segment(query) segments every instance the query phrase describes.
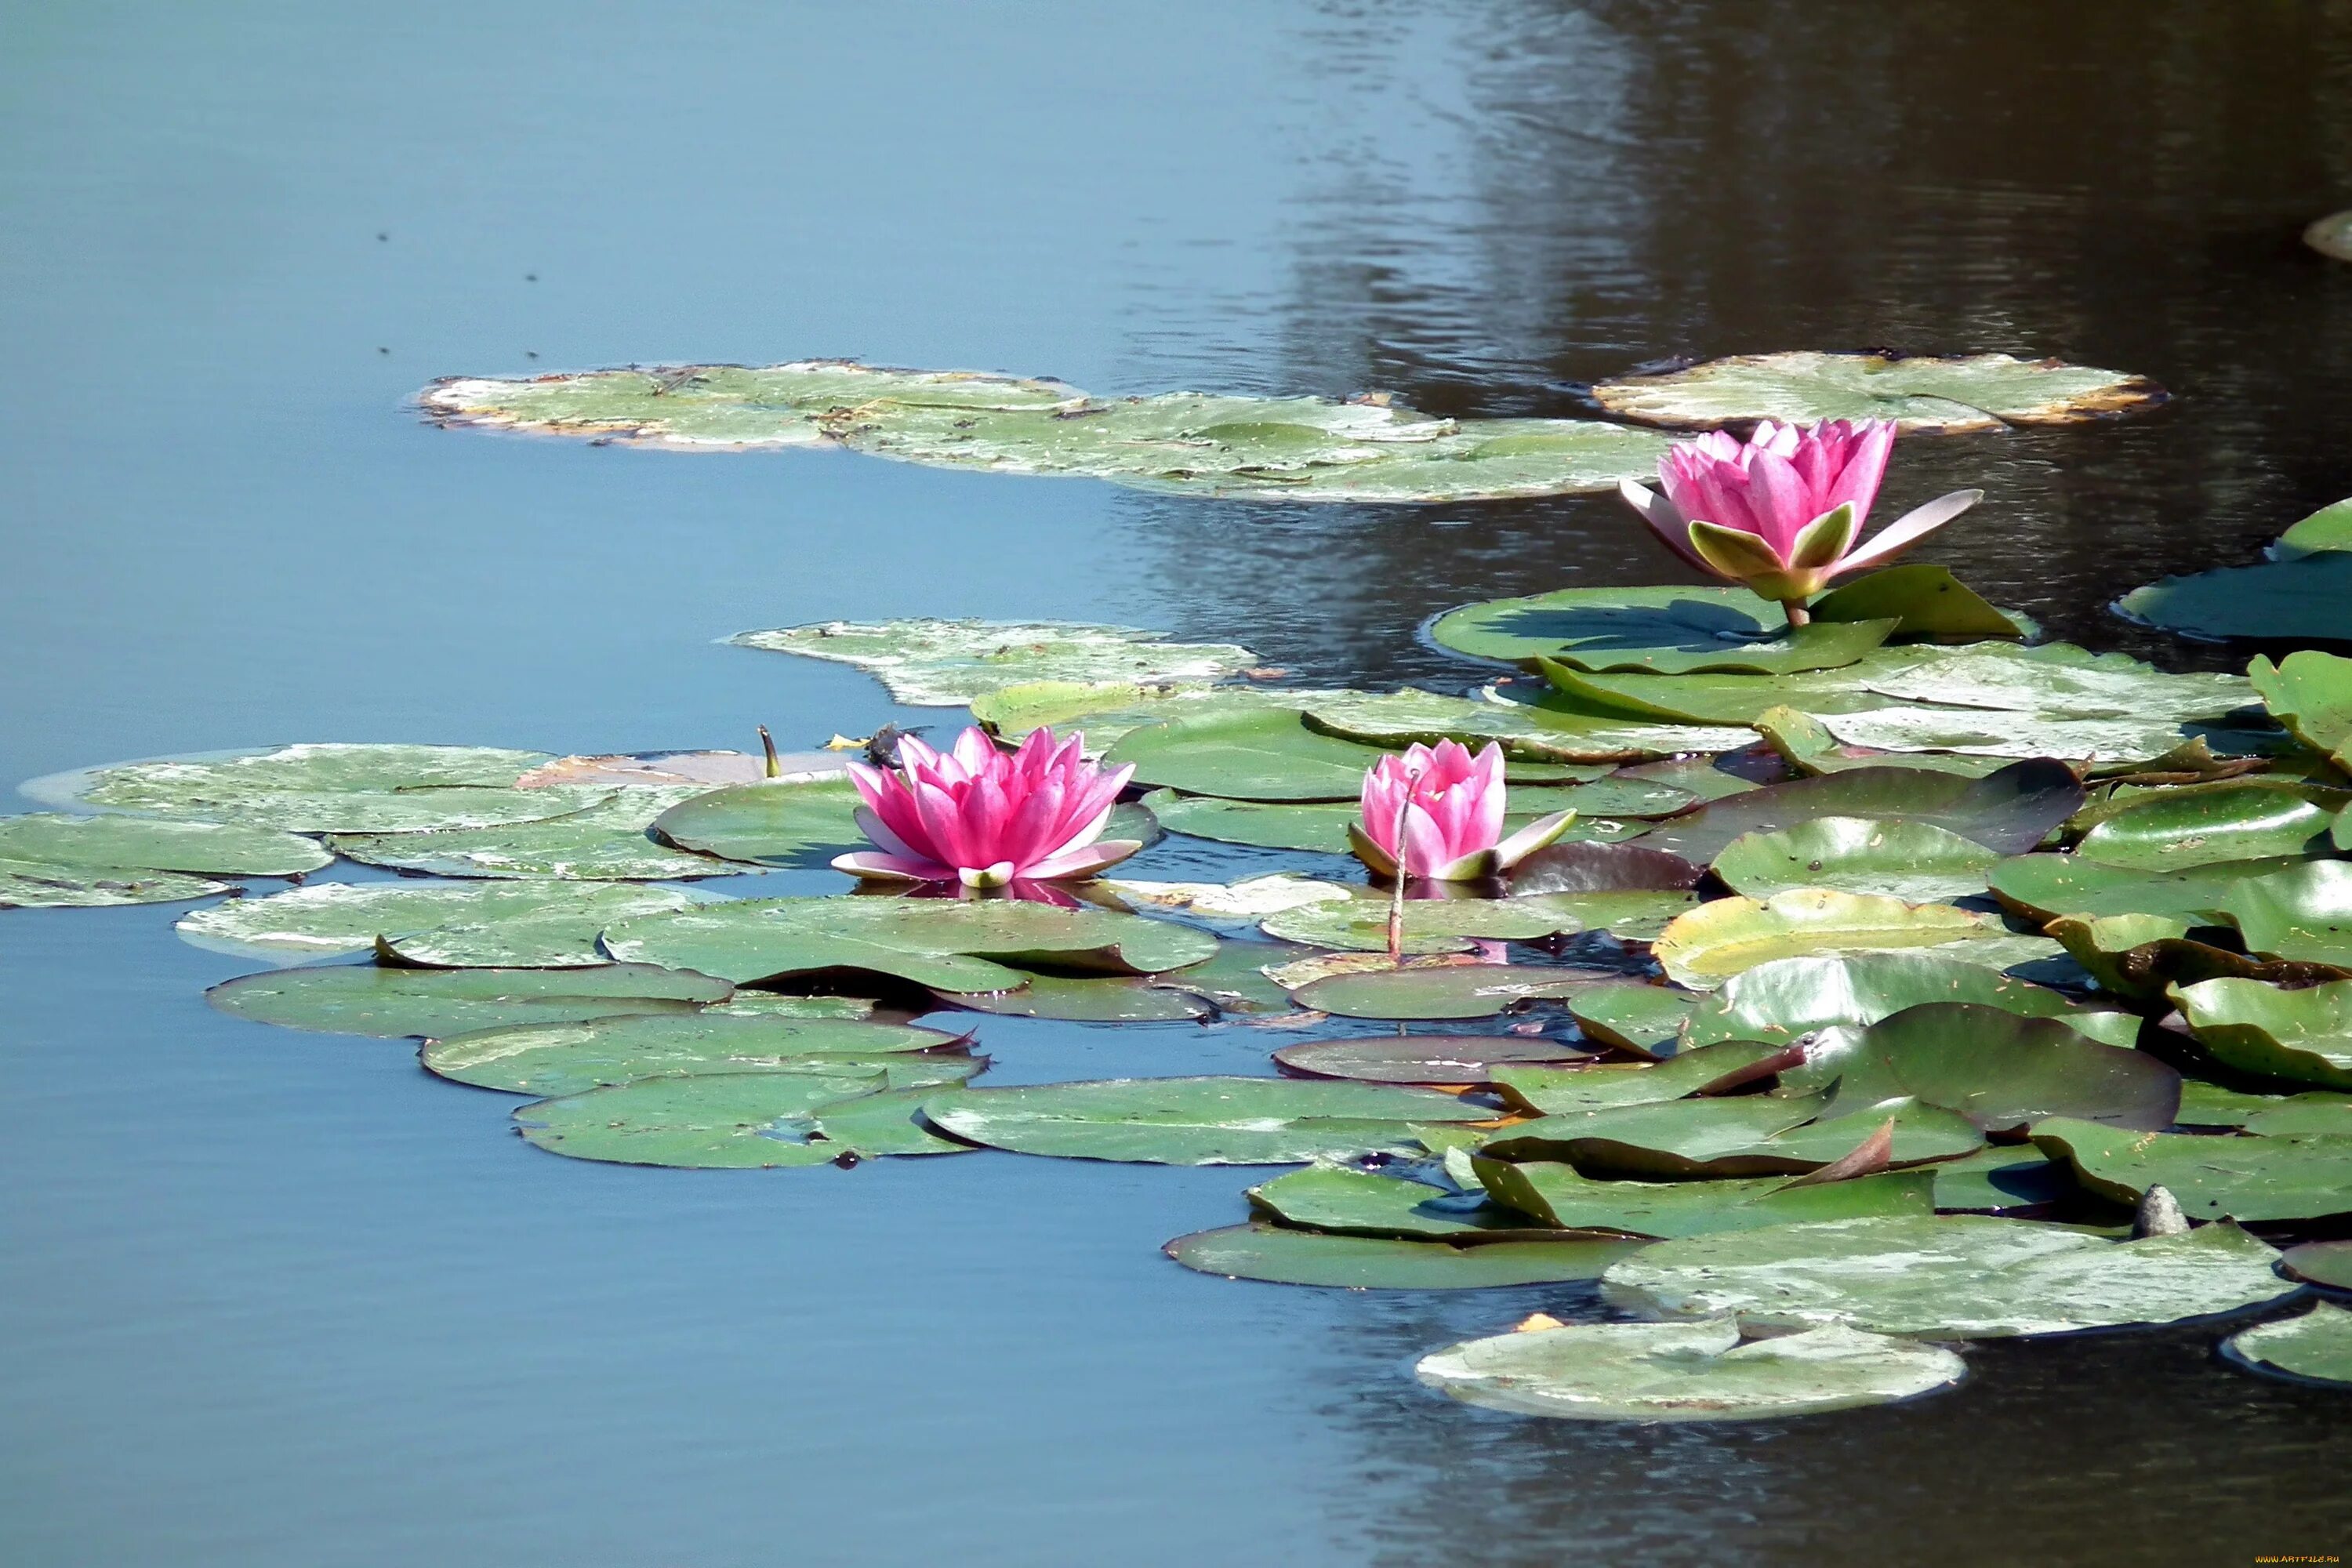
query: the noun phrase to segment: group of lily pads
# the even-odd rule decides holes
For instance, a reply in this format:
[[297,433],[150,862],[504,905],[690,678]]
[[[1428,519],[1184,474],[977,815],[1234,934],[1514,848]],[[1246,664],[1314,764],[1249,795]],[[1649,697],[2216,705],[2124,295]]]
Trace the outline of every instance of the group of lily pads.
[[[1003,738],[1053,725],[1134,774],[1114,831],[1153,846],[1110,876],[1025,898],[855,893],[758,897],[771,870],[819,870],[863,842],[845,752],[575,756],[450,746],[318,744],[100,767],[26,786],[54,810],[0,820],[0,902],[26,906],[203,901],[177,924],[187,941],[281,963],[215,987],[215,1006],[290,1028],[418,1040],[425,1071],[512,1096],[520,1136],[568,1158],[682,1168],[773,1169],[994,1151],[1080,1160],[1299,1167],[1249,1187],[1246,1218],[1167,1243],[1175,1261],[1211,1274],[1312,1286],[1447,1289],[1600,1281],[1600,1300],[1426,1356],[1419,1375],[1456,1398],[1528,1415],[1651,1420],[1787,1415],[1926,1394],[1966,1375],[1958,1342],[2235,1315],[2351,1282],[2352,980],[2352,659],[2308,647],[2235,675],[2187,675],[2055,643],[1933,565],[1897,565],[1832,589],[1792,629],[1779,605],[1736,587],[1571,589],[1452,610],[1427,635],[1466,662],[1457,690],[1302,688],[1251,650],[1113,626],[970,621],[834,622],[740,635],[741,646],[859,665],[907,706],[961,707]],[[647,434],[650,399],[699,399],[662,438],[744,444],[788,407],[824,440],[965,428],[959,411],[1142,419],[1052,384],[935,376],[888,416],[840,417],[840,386],[791,404],[777,377],[890,375],[828,363],[746,373],[743,385],[635,373],[623,413],[586,376],[509,384],[514,423]],[[1501,747],[1513,819],[1575,813],[1565,837],[1485,884],[1410,883],[1401,918],[1347,851],[1366,769],[1412,742]],[[990,1014],[1135,1027],[1265,1030],[1270,1072],[989,1088],[982,1078]],[[2305,1380],[2352,1382],[2352,1313],[2326,1304],[2229,1337],[2233,1360]],[[304,882],[338,860],[397,875]],[[1221,879],[1152,880],[1153,857]]]

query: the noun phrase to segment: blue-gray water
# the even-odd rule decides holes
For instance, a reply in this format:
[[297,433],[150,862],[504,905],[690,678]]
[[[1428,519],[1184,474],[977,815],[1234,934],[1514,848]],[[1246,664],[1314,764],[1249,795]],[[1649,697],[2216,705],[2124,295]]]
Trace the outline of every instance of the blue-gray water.
[[[2352,274],[2298,249],[2300,224],[2352,200],[2352,12],[2319,4],[1283,4],[263,6],[8,0],[0,10],[0,775],[290,739],[421,740],[593,751],[746,743],[757,721],[800,743],[901,715],[856,671],[712,646],[726,632],[844,615],[1099,617],[1244,641],[1318,679],[1444,678],[1411,628],[1462,599],[1667,571],[1605,500],[1400,510],[1249,507],[813,454],[704,458],[430,430],[404,404],[428,377],[629,362],[820,356],[1059,374],[1091,390],[1396,391],[1439,413],[1573,413],[1571,384],[1660,354],[1830,346],[2037,350],[2156,375],[2180,397],[2150,419],[2087,430],[1904,444],[1894,501],[1979,482],[1992,498],[1933,555],[2073,637],[2212,664],[2106,618],[2101,604],[2137,580],[2234,560],[2352,482]],[[1234,1284],[1181,1272],[1157,1244],[1238,1216],[1248,1174],[974,1156],[762,1176],[634,1171],[550,1159],[506,1132],[507,1100],[426,1079],[404,1044],[279,1032],[208,1012],[200,989],[250,966],[177,942],[166,910],[1,913],[0,1563],[73,1565],[1422,1563],[2226,1563],[2346,1544],[2342,1399],[2221,1368],[2203,1329],[1978,1350],[1969,1386],[1917,1406],[1729,1429],[1546,1426],[1456,1407],[1412,1384],[1413,1355],[1575,1292],[1368,1296]],[[1265,1068],[1263,1033],[982,1022],[1000,1080]]]

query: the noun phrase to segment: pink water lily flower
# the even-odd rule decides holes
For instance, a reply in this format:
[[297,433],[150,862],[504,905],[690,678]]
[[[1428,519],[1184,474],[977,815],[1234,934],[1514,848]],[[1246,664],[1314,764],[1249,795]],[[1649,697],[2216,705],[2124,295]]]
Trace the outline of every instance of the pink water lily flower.
[[1569,810],[1543,817],[1505,838],[1506,791],[1503,753],[1493,742],[1475,755],[1450,739],[1433,748],[1415,743],[1402,755],[1384,755],[1367,772],[1360,794],[1360,823],[1349,825],[1349,838],[1357,857],[1376,872],[1439,880],[1473,880],[1504,871],[1559,837],[1576,814]]
[[1888,421],[1823,421],[1803,427],[1765,420],[1744,444],[1720,430],[1673,447],[1659,463],[1664,495],[1625,479],[1620,491],[1675,552],[1690,564],[1783,604],[1792,626],[1807,624],[1804,601],[1839,575],[1891,560],[1981,500],[1983,491],[1969,489],[1947,494],[1909,512],[1856,548],[1887,463],[1896,427]]
[[967,728],[945,754],[909,735],[898,740],[898,771],[851,763],[847,769],[865,804],[856,814],[858,826],[877,849],[842,855],[831,864],[860,879],[912,882],[957,881],[974,889],[1088,877],[1139,852],[1139,840],[1101,840],[1116,800],[1134,772],[1131,765],[1108,771],[1086,760],[1080,732],[1057,743],[1049,729],[1036,729],[1012,752],[1002,752],[979,728]]

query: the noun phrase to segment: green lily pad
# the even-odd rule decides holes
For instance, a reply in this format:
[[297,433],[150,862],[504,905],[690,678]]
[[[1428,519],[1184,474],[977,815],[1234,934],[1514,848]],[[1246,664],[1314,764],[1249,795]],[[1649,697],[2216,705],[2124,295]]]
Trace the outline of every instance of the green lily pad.
[[[1549,896],[1493,900],[1408,900],[1403,906],[1403,951],[1415,953],[1469,950],[1475,939],[1535,941],[1580,929],[1572,902]],[[1374,952],[1386,950],[1390,900],[1369,897],[1304,904],[1271,915],[1261,923],[1268,936],[1318,948]]]
[[1944,650],[1900,670],[1868,678],[1869,689],[1906,701],[1994,711],[2038,713],[2071,719],[2163,719],[2182,721],[2219,721],[2257,700],[2252,683],[2240,676],[2202,673],[2175,674],[2119,653],[2093,654],[2067,644],[2020,647],[1995,644]]
[[1549,658],[1538,658],[1537,667],[1555,696],[1537,704],[1538,711],[1589,715],[1591,722],[1606,717],[1654,723],[1759,726],[1768,713],[1792,707],[1809,715],[1880,707],[1885,700],[1863,686],[1867,672],[1879,668],[1906,669],[1923,655],[1915,648],[1882,648],[1844,668],[1773,675],[1738,673],[1671,674],[1583,671]]
[[2346,639],[2345,605],[2352,591],[2352,552],[2332,549],[2292,558],[2171,577],[2130,591],[2113,606],[2126,619],[2195,637],[2216,640],[2236,637],[2287,641],[2341,641]]
[[2352,1310],[2322,1301],[2303,1315],[2243,1330],[2222,1342],[2222,1352],[2242,1364],[2298,1378],[2338,1385],[2352,1385]]
[[1640,1064],[1600,1064],[1558,1068],[1512,1067],[1499,1070],[1496,1080],[1505,1098],[1516,1108],[1540,1115],[1568,1115],[1625,1106],[1678,1100],[1778,1053],[1780,1047],[1748,1041],[1727,1041],[1679,1053],[1660,1062]]
[[952,1005],[985,1014],[1093,1023],[1192,1022],[1208,1016],[1214,1009],[1209,1002],[1187,991],[1162,986],[1143,976],[1068,976],[1029,973],[1017,987],[995,993],[939,992],[940,998]]
[[257,826],[292,833],[415,832],[535,821],[568,815],[609,799],[611,786],[513,787],[525,772],[553,760],[541,752],[427,745],[312,743],[263,751],[115,764],[26,786],[37,797],[82,803],[158,816]]
[[[956,1037],[933,1030],[871,1022],[731,1016],[702,1013],[635,1015],[486,1029],[430,1040],[420,1054],[421,1064],[437,1076],[478,1087],[541,1097],[562,1097],[604,1086],[669,1074],[816,1070],[845,1059],[868,1074],[881,1065],[876,1058],[898,1053],[918,1056],[954,1045]],[[922,1083],[891,1083],[893,1088],[917,1088],[961,1079],[978,1068],[978,1058],[935,1056],[906,1064],[925,1073],[946,1073]]]
[[1654,955],[1671,979],[1693,990],[1708,990],[1748,970],[1784,958],[1957,946],[1948,955],[1968,959],[1967,945],[2006,934],[1998,922],[1949,905],[1908,903],[1900,899],[1801,888],[1761,900],[1736,897],[1707,903],[1673,921],[1654,945]]
[[2352,977],[2352,969],[2319,964],[2259,960],[2189,937],[2189,921],[2165,916],[2126,914],[2097,917],[2063,916],[2048,923],[2047,931],[2103,990],[2134,1003],[2151,1003],[2173,984],[2187,985],[2223,976],[2289,984],[2305,984]]
[[329,955],[371,951],[382,941],[403,961],[439,967],[545,967],[597,965],[607,961],[597,946],[597,935],[607,926],[634,917],[692,908],[697,897],[678,890],[614,885],[581,885],[546,880],[424,884],[403,880],[373,883],[325,883],[195,910],[178,922],[180,935],[197,945],[232,953]]
[[2249,667],[2249,676],[2270,712],[2295,736],[2318,752],[2333,753],[2338,766],[2352,768],[2352,659],[2305,649],[2290,654],[2277,665],[2258,655]]
[[1248,939],[1221,939],[1216,954],[1204,962],[1150,978],[1150,985],[1178,990],[1210,1003],[1221,1014],[1257,1015],[1287,1013],[1293,1010],[1288,993],[1266,973],[1267,968],[1306,956],[1296,947]]
[[1931,952],[1891,952],[1839,956],[1783,959],[1746,970],[1695,1006],[1682,1037],[1685,1050],[1728,1039],[1785,1043],[1825,1028],[1868,1026],[1924,1003],[1959,1003],[1998,1008],[2022,1017],[2057,1019],[2084,1037],[2112,1046],[2130,1046],[2137,1037],[2140,1021],[2135,1015],[2082,1006],[2061,993],[1970,962]]
[[1679,1181],[1701,1177],[1790,1175],[1810,1173],[1851,1152],[1891,1120],[1895,1124],[1892,1163],[1903,1165],[1961,1155],[1983,1145],[1976,1127],[1951,1110],[1915,1104],[1874,1108],[1867,1113],[1819,1121],[1821,1101],[1763,1096],[1667,1100],[1541,1119],[1515,1125],[1486,1142],[1484,1153],[1512,1162],[1566,1162],[1586,1175],[1612,1175]]
[[2297,1289],[2273,1272],[2277,1252],[2231,1225],[2207,1226],[2187,1233],[2117,1242],[2072,1227],[1979,1215],[1855,1219],[1780,1226],[1661,1243],[1610,1269],[1603,1281],[1604,1298],[1630,1310],[1679,1317],[1734,1315],[1751,1327],[1800,1328],[1839,1322],[1873,1331],[1936,1339],[2012,1337],[2203,1318],[2260,1305]]
[[1587,1052],[1544,1037],[1507,1035],[1410,1035],[1311,1040],[1277,1048],[1272,1058],[1286,1071],[1311,1077],[1420,1086],[1484,1087],[1496,1081],[1497,1073],[1511,1073],[1528,1067],[1557,1067],[1586,1058]]
[[1265,1224],[1250,1224],[1196,1233],[1170,1241],[1163,1249],[1172,1260],[1199,1272],[1239,1279],[1358,1289],[1465,1289],[1588,1281],[1644,1244],[1630,1241],[1577,1239],[1489,1243],[1458,1247],[1443,1242],[1336,1235]]
[[2132,797],[2124,808],[2091,827],[2075,847],[2079,858],[2108,865],[2147,869],[2167,869],[2275,857],[2294,857],[2325,846],[2335,815],[2289,793],[2255,784],[2196,792],[2158,790]]
[[1453,1344],[1422,1358],[1415,1369],[1420,1381],[1465,1403],[1522,1415],[1642,1422],[1773,1419],[1894,1403],[1956,1385],[1967,1375],[1966,1363],[1951,1351],[1836,1326],[1744,1342],[1737,1323],[1594,1323],[1517,1331]]
[[1851,580],[1822,595],[1809,606],[1814,622],[1896,619],[1894,637],[1958,642],[2032,636],[2030,626],[1989,603],[1958,581],[1946,566],[1906,563]]
[[1780,1177],[1680,1182],[1594,1180],[1565,1163],[1537,1162],[1516,1163],[1484,1158],[1474,1165],[1490,1197],[1539,1225],[1564,1229],[1607,1229],[1643,1237],[1668,1238],[1815,1220],[1934,1213],[1935,1177],[1928,1169],[1895,1171],[1815,1184],[1793,1185]]
[[2352,968],[2352,860],[2316,860],[2247,880],[2230,889],[2217,903],[2218,911],[2234,923],[2249,951],[2266,958]]
[[1382,754],[1376,749],[1308,730],[1296,711],[1279,710],[1259,713],[1172,721],[1129,732],[1104,755],[1107,765],[1134,764],[1138,783],[1229,799],[1276,801],[1354,801],[1361,789],[1365,773]]
[[443,1038],[489,1028],[575,1021],[625,1015],[691,1013],[702,1005],[726,1001],[732,989],[728,983],[705,975],[635,964],[611,964],[589,969],[437,969],[366,965],[269,971],[240,977],[212,987],[205,996],[217,1008],[252,1020],[298,1029],[394,1038],[407,1037]]
[[230,883],[175,873],[95,867],[47,861],[0,859],[0,908],[108,907],[193,900],[235,890]]
[[2003,765],[2003,759],[1940,752],[1898,753],[1844,744],[1811,714],[1789,706],[1776,705],[1764,709],[1753,721],[1754,726],[1777,753],[1803,775],[1817,776],[1867,767],[1898,766],[1977,777],[1987,776]]
[[2217,1061],[2246,1072],[2352,1092],[2352,980],[2292,991],[2246,979],[2218,978],[2172,990],[2171,996],[2198,1041]]
[[614,958],[696,970],[750,984],[836,970],[891,975],[940,991],[979,993],[1014,990],[1030,977],[1010,964],[1027,963],[1108,973],[1155,973],[1206,960],[1216,952],[1216,938],[1195,929],[1095,908],[1068,909],[1008,900],[941,900],[852,897],[727,901],[623,922],[607,929],[603,944]]
[[1340,451],[1351,460],[1323,461],[1271,470],[1257,465],[1209,473],[1181,472],[1135,478],[1105,475],[1135,488],[1244,500],[1428,504],[1544,496],[1611,489],[1621,480],[1652,474],[1667,444],[1649,432],[1605,421],[1535,419],[1460,420],[1458,429],[1428,440],[1385,441]]
[[1001,737],[1018,740],[1042,725],[1062,733],[1082,731],[1090,752],[1104,752],[1134,731],[1174,720],[1232,718],[1274,711],[1294,712],[1321,693],[1309,689],[1169,685],[1140,687],[1130,684],[1045,681],[1024,683],[974,696],[970,704],[974,720]]
[[1783,831],[1801,823],[1833,816],[1921,822],[1945,829],[2005,856],[2026,854],[2082,806],[2084,794],[2071,770],[2056,761],[2023,761],[1979,779],[1902,767],[1865,767],[1771,785],[1711,803],[1695,813],[1672,820],[1640,840],[1641,847],[1667,851],[1700,864],[1709,863],[1736,839],[1749,833]]
[[1250,650],[1234,645],[1166,643],[1151,631],[1085,623],[912,619],[866,623],[836,621],[739,634],[728,640],[735,645],[851,664],[875,674],[896,701],[913,706],[961,707],[981,694],[1042,680],[1133,684],[1213,683],[1262,662]]
[[1685,725],[1652,722],[1628,716],[1612,718],[1564,712],[1523,702],[1474,700],[1411,689],[1385,694],[1341,693],[1307,698],[1303,706],[1309,726],[1332,735],[1386,749],[1452,739],[1475,748],[1494,741],[1514,762],[1577,764],[1637,763],[1698,752],[1719,752],[1738,748],[1754,739],[1748,731],[1717,725]]
[[650,1078],[519,1106],[512,1114],[519,1132],[535,1147],[575,1159],[688,1169],[756,1169],[824,1164],[853,1150],[812,1137],[813,1118],[834,1105],[878,1092],[885,1083],[881,1072],[835,1074],[804,1071],[693,1075]]
[[1896,619],[1817,623],[1791,631],[1781,607],[1740,587],[1573,588],[1463,606],[1438,617],[1429,633],[1440,646],[1468,656],[1534,668],[1538,658],[1549,658],[1576,668],[1678,674],[1709,670],[1778,673],[1847,666],[1885,640]]
[[925,1121],[921,1109],[934,1089],[896,1088],[819,1106],[804,1121],[781,1121],[770,1128],[769,1136],[803,1140],[837,1164],[863,1158],[924,1156],[971,1152],[971,1146],[939,1135]]
[[1417,1155],[1426,1148],[1414,1134],[1413,1122],[1474,1121],[1494,1113],[1453,1096],[1423,1089],[1344,1081],[1214,1077],[1108,1080],[952,1091],[925,1101],[924,1113],[932,1123],[961,1139],[1020,1153],[1165,1164],[1258,1164],[1304,1163],[1363,1154]]
[[2352,1241],[2308,1242],[2287,1249],[2283,1258],[2283,1266],[2293,1277],[2331,1289],[2352,1290]]
[[2063,1118],[2041,1121],[2032,1130],[2033,1142],[2052,1159],[2063,1162],[2081,1186],[2122,1203],[2136,1203],[2153,1184],[2167,1187],[2191,1218],[2230,1218],[2243,1222],[2315,1219],[2352,1212],[2352,1136],[2285,1137],[2139,1133]]
[[1159,881],[1119,878],[1104,878],[1093,882],[1094,891],[1113,893],[1125,907],[1184,912],[1203,921],[1242,928],[1280,910],[1318,901],[1348,901],[1362,895],[1360,887],[1281,872],[1243,878],[1230,883]]
[[2030,1146],[1999,1144],[1924,1168],[1933,1175],[1934,1205],[1937,1210],[1993,1213],[2045,1207],[2073,1196],[2078,1190],[2063,1168]]
[[[2011,710],[1902,706],[1823,714],[1821,724],[1843,743],[1900,753],[1944,752],[1997,759],[2063,759],[2087,764],[2095,762],[2143,763],[2169,754],[2201,733],[2189,724],[2165,719],[2074,719]],[[2200,734],[2207,742],[2246,752],[2260,751],[2264,736],[2207,730]]]
[[2251,861],[2219,862],[2159,872],[2137,868],[2108,866],[2072,855],[2035,854],[2005,859],[1989,870],[1987,883],[2002,904],[2032,918],[2046,921],[2062,916],[2148,915],[2207,924],[2220,923],[2219,906],[2230,889],[2246,880],[2300,865],[2300,857],[2277,857]]
[[[1351,853],[1346,829],[1360,820],[1360,807],[1354,801],[1268,802],[1179,795],[1173,790],[1154,790],[1139,803],[1168,831],[1216,841],[1265,847],[1338,854]],[[1507,834],[1565,806],[1574,789],[1524,787],[1511,790],[1506,819]],[[1568,841],[1614,843],[1647,830],[1646,822],[1580,817],[1570,824],[1562,837]]]
[[1983,892],[1987,871],[2003,857],[1976,842],[1927,822],[1832,816],[1813,819],[1778,832],[1744,835],[1718,854],[1711,868],[1733,891],[1758,898],[1805,887],[1889,895],[1921,903]]
[[1329,1234],[1466,1241],[1486,1237],[1528,1240],[1531,1227],[1525,1217],[1473,1195],[1466,1196],[1423,1183],[1332,1166],[1315,1166],[1284,1174],[1246,1193],[1253,1211],[1278,1222]]
[[1685,1023],[1701,999],[1690,994],[1659,985],[1627,983],[1597,984],[1576,993],[1566,1001],[1566,1009],[1588,1040],[1648,1057],[1668,1054],[1675,1048]]
[[1602,409],[1622,417],[1671,428],[1706,429],[1748,420],[1887,419],[1906,432],[1956,433],[2083,422],[2140,410],[2166,400],[2164,390],[2144,377],[2046,359],[2028,360],[2000,353],[1936,357],[1801,351],[1726,357],[1657,374],[1631,374],[1595,384],[1591,395]]
[[1296,988],[1291,996],[1298,1006],[1347,1017],[1400,1020],[1462,1019],[1492,1016],[1528,1000],[1566,997],[1611,976],[1608,973],[1545,966],[1495,964],[1464,964],[1330,974]]
[[1782,1089],[1804,1093],[1834,1089],[1829,1114],[1863,1111],[1877,1102],[1902,1097],[1957,1111],[1990,1133],[2011,1132],[2056,1116],[2152,1132],[2172,1125],[2179,1105],[2182,1079],[2174,1068],[2137,1050],[2090,1041],[2058,1018],[2027,1018],[1998,1007],[1940,1001],[1915,1005],[1869,1025],[1826,1029],[1807,1047],[1803,1064],[1780,1073]]
[[2352,551],[2352,500],[2339,500],[2322,508],[2291,526],[2272,546],[2269,552],[2274,559],[2286,560],[2328,552]]
[[743,867],[670,848],[650,837],[647,829],[670,808],[704,795],[703,785],[624,788],[607,803],[545,821],[434,832],[331,836],[329,842],[337,853],[355,861],[419,874],[477,879],[595,880],[674,880],[737,874]]
[[0,863],[56,863],[62,871],[175,872],[196,878],[299,876],[326,867],[333,858],[312,840],[291,834],[247,826],[150,819],[121,815],[89,816],[35,814],[0,817]]

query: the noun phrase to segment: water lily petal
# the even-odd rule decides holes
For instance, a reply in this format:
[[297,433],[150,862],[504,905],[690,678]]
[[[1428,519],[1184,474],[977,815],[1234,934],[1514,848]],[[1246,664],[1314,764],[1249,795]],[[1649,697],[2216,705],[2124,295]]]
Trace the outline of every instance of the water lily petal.
[[1101,840],[1050,858],[1028,868],[1024,876],[1038,880],[1071,879],[1090,877],[1133,856],[1144,847],[1140,840]]
[[1496,857],[1500,868],[1507,871],[1529,856],[1557,841],[1576,818],[1577,813],[1571,808],[1533,821],[1496,846]]
[[1965,512],[1983,498],[1983,490],[1971,489],[1952,492],[1920,506],[1892,523],[1838,564],[1840,574],[1885,561],[1919,542],[1929,533]]
[[840,855],[831,861],[832,868],[863,879],[913,882],[952,880],[958,876],[955,868],[931,860],[873,851],[858,851]]

